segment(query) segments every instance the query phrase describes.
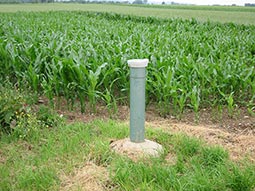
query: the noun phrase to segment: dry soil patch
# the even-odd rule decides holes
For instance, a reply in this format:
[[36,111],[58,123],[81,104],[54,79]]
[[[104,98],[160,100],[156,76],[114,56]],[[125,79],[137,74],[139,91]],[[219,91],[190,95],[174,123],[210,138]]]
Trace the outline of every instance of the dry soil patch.
[[62,182],[60,190],[63,191],[75,191],[79,190],[84,191],[103,191],[108,190],[106,186],[106,184],[109,179],[109,174],[106,168],[101,166],[98,166],[91,162],[87,162],[83,167],[77,169],[72,173],[68,175],[63,174],[62,176],[61,174],[61,180]]
[[206,125],[208,126],[202,125],[191,125],[183,123],[174,123],[168,120],[158,120],[156,121],[151,121],[146,123],[147,127],[157,128],[161,128],[165,131],[172,133],[183,133],[201,139],[207,143],[211,145],[218,145],[222,146],[229,151],[231,159],[236,160],[241,158],[246,157],[255,162],[255,136],[252,134],[241,134],[231,133],[223,129],[219,129],[214,126]]

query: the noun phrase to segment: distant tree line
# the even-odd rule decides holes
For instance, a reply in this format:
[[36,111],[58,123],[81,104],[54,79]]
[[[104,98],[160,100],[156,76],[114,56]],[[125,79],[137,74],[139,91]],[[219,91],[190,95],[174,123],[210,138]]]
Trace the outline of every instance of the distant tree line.
[[147,4],[148,2],[148,0],[134,0],[132,4]]
[[254,7],[255,7],[255,3],[245,3],[245,6]]

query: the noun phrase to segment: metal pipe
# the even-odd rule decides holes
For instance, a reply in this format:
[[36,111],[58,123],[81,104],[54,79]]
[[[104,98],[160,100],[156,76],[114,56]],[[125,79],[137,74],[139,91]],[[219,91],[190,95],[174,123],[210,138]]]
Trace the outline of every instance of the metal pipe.
[[146,72],[146,68],[148,64],[149,60],[147,59],[134,59],[132,60],[128,60],[128,64],[130,68],[130,138],[131,142],[140,143],[145,141],[145,125],[144,127],[145,121],[145,94]]

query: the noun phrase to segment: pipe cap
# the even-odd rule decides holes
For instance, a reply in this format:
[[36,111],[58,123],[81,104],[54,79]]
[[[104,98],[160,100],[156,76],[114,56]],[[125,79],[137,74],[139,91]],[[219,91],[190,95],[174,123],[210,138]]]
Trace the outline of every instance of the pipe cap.
[[133,59],[126,61],[128,62],[128,66],[130,67],[139,68],[143,68],[148,66],[148,64],[149,60],[147,59]]

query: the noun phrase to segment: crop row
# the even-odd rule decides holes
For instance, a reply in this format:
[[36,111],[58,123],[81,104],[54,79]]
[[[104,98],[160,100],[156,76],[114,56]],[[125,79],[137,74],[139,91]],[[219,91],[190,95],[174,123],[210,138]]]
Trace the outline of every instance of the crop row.
[[136,58],[149,58],[150,62],[148,67],[147,84],[146,88],[147,94],[147,103],[152,101],[158,103],[165,114],[172,108],[176,111],[181,112],[187,107],[193,108],[196,112],[202,107],[225,105],[231,110],[236,104],[250,108],[254,107],[255,91],[255,26],[247,26],[231,24],[205,23],[200,23],[193,19],[189,20],[174,19],[170,20],[161,20],[154,18],[146,18],[113,14],[80,12],[49,12],[45,13],[22,13],[0,14],[0,81],[7,79],[21,86],[28,86],[39,93],[43,93],[52,101],[54,97],[64,96],[72,106],[77,98],[81,105],[81,112],[85,111],[85,104],[87,100],[94,109],[98,101],[102,100],[109,106],[118,101],[128,102],[129,82],[129,70],[126,60]]

